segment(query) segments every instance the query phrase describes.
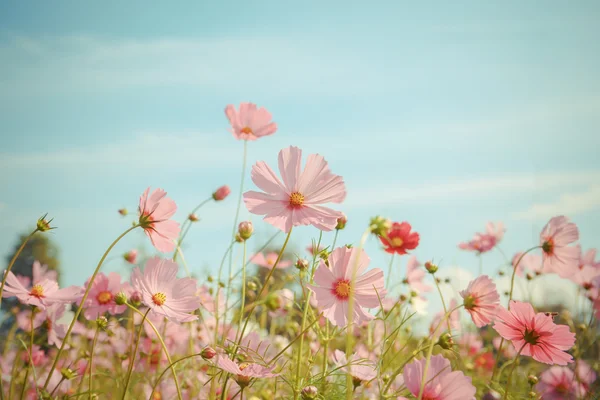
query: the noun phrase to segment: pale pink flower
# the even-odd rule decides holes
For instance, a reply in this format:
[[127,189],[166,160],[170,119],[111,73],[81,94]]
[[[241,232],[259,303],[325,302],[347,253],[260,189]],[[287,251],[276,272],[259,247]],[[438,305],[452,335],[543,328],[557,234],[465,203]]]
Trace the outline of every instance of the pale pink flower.
[[480,328],[492,322],[498,310],[500,297],[492,280],[487,275],[483,275],[470,282],[467,288],[459,293],[464,300],[464,307],[469,313],[475,325]]
[[35,306],[41,309],[43,309],[55,303],[71,303],[77,301],[81,296],[83,291],[81,287],[71,286],[60,290],[57,282],[46,278],[38,282],[34,279],[34,285],[30,288],[26,288],[22,283],[12,272],[8,272],[5,287],[1,297],[16,297],[21,303]]
[[459,348],[464,354],[469,356],[473,356],[483,349],[483,341],[480,335],[476,333],[470,332],[464,332],[460,337],[457,342]]
[[337,326],[342,327],[347,325],[349,312],[348,308],[350,296],[354,296],[353,307],[353,322],[357,324],[372,319],[371,315],[362,308],[374,308],[380,305],[379,300],[384,298],[386,294],[384,284],[383,271],[377,268],[364,273],[370,261],[365,251],[352,248],[342,247],[335,249],[329,257],[329,268],[322,259],[314,275],[314,285],[307,285],[313,291],[319,308],[323,311],[325,317]]
[[514,358],[517,354],[517,349],[515,349],[512,343],[503,339],[502,337],[498,336],[496,336],[492,341],[493,346],[497,351],[500,347],[501,342],[502,344],[502,353],[505,358],[510,359]]
[[492,222],[488,222],[485,233],[476,233],[471,241],[467,242],[463,242],[459,244],[459,248],[470,251],[474,251],[480,254],[491,250],[502,240],[505,230],[503,223],[499,222],[496,227]]
[[348,360],[343,352],[339,350],[335,350],[333,356],[334,363],[343,371],[351,375],[356,380],[363,382],[368,382],[376,378],[377,375],[376,366],[372,361],[366,359],[362,359],[355,354],[351,355],[350,359]]
[[536,275],[552,272],[544,269],[544,264],[541,256],[537,254],[531,253],[523,254],[523,252],[519,252],[514,255],[511,263],[513,268],[517,268],[516,274],[522,277],[526,270]]
[[[279,253],[271,252],[264,255],[261,253],[257,253],[251,258],[251,262],[262,267],[268,268],[272,268],[276,261]],[[288,260],[280,260],[278,264],[277,263],[277,268],[286,268],[292,265],[292,262]]]
[[275,122],[271,122],[272,116],[265,108],[258,108],[256,104],[244,102],[240,104],[238,112],[232,104],[228,105],[225,109],[225,113],[231,125],[230,131],[237,140],[247,140],[252,141],[264,136],[272,135],[276,132],[277,126]]
[[426,275],[426,271],[424,269],[420,268],[421,264],[415,256],[410,256],[408,260],[406,265],[406,269],[407,269],[405,282],[409,285],[411,289],[415,291],[419,294],[432,291],[432,286],[425,284],[423,281]]
[[305,248],[310,255],[313,256],[318,255],[319,253],[325,249],[325,247],[323,246],[318,246],[315,244],[311,244]]
[[[451,330],[459,330],[461,325],[460,324],[460,315],[458,310],[454,310],[457,306],[457,302],[454,298],[450,300],[447,310],[449,312],[453,310],[448,317]],[[432,335],[436,328],[440,324],[446,313],[442,310],[435,315],[430,326],[429,330]],[[447,330],[448,322],[442,322],[442,325],[438,328],[437,335],[439,335],[439,332],[443,332],[446,327]]]
[[198,296],[196,295],[197,289],[195,280],[191,278],[177,278],[178,265],[174,261],[154,257],[147,261],[143,274],[137,266],[133,271],[131,279],[133,288],[141,293],[143,303],[155,313],[162,315],[170,320],[181,323],[195,320],[199,317],[190,313],[194,311],[200,307],[200,301]]
[[554,324],[552,317],[544,313],[536,313],[530,304],[512,300],[510,310],[506,310],[500,305],[493,328],[505,339],[511,341],[516,350],[521,350],[521,355],[530,356],[541,363],[564,365],[573,361],[572,356],[566,352],[575,343],[575,334],[569,331],[569,327],[565,325],[558,325]]
[[238,384],[243,387],[248,385],[253,378],[269,378],[277,376],[278,374],[272,372],[275,367],[267,367],[253,363],[245,363],[237,364],[225,355],[218,355],[215,363],[218,368],[235,375],[235,379]]
[[346,193],[345,185],[342,177],[332,174],[324,158],[317,154],[309,155],[304,170],[301,172],[301,160],[302,152],[299,148],[291,146],[279,152],[279,170],[283,179],[283,183],[279,180],[271,168],[264,162],[260,161],[253,166],[251,176],[254,183],[265,192],[249,191],[243,194],[246,206],[252,214],[265,215],[264,220],[279,229],[287,233],[295,226],[304,225],[312,225],[318,229],[325,231],[331,231],[336,227],[338,218],[342,216],[341,212],[322,206],[322,204],[333,202],[340,203],[345,199]]
[[48,344],[50,345],[54,345],[58,347],[62,346],[62,340],[65,336],[67,331],[67,326],[63,324],[59,323],[63,316],[66,310],[66,304],[53,304],[46,309],[43,313],[45,317],[45,321],[47,330]]
[[214,192],[212,196],[215,201],[221,201],[225,199],[230,193],[231,192],[229,186],[225,185],[220,187]]
[[149,195],[150,188],[147,188],[140,198],[139,209],[139,223],[157,250],[161,252],[169,252],[175,250],[175,241],[178,237],[180,230],[179,223],[169,219],[175,214],[177,207],[174,201],[166,196],[167,193],[161,189],[156,189]]
[[566,367],[562,366],[552,366],[540,375],[539,383],[535,387],[536,392],[542,395],[542,399],[547,400],[575,400],[581,398],[585,395],[585,390],[582,384],[578,383],[573,371]]
[[[450,362],[441,355],[435,355],[430,358],[430,363],[425,380],[426,382],[423,393],[423,399],[432,400],[473,400],[477,389],[473,386],[471,378],[466,376],[460,371],[452,371]],[[404,381],[407,388],[414,396],[419,396],[420,389],[425,367],[426,359],[419,359],[405,366],[403,374]]]
[[[89,320],[94,320],[107,312],[113,315],[122,314],[126,309],[127,305],[117,305],[115,302],[115,296],[124,290],[124,286],[121,282],[121,278],[119,274],[115,272],[110,272],[108,276],[100,272],[96,277],[92,284],[87,298],[84,305],[84,317]],[[89,278],[85,285],[86,287],[89,283]]]
[[543,251],[542,255],[544,268],[556,273],[561,277],[566,278],[576,270],[579,264],[580,248],[576,246],[567,246],[575,242],[579,239],[579,232],[576,225],[563,216],[559,216],[551,219],[543,229],[540,235],[540,245]]
[[597,375],[593,368],[586,362],[583,360],[579,360],[576,365],[575,372],[580,382],[583,386],[586,391],[587,392],[595,381],[597,377]]

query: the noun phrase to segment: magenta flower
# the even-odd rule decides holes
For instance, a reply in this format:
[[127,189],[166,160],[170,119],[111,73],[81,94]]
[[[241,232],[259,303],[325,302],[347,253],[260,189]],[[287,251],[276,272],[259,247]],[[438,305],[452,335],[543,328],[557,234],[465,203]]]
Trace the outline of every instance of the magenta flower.
[[384,284],[383,271],[377,268],[364,273],[370,261],[364,249],[360,253],[354,248],[341,247],[335,249],[329,256],[329,268],[322,259],[314,275],[314,285],[307,285],[314,292],[318,307],[323,310],[324,316],[337,326],[342,327],[347,325],[349,312],[348,308],[350,296],[354,296],[353,307],[353,322],[357,324],[374,318],[362,308],[375,308],[380,305],[379,300],[384,298],[386,294]]
[[55,303],[71,303],[77,301],[82,296],[83,292],[82,288],[74,286],[60,289],[57,282],[46,278],[40,281],[34,280],[34,285],[30,288],[26,288],[23,284],[12,272],[8,272],[6,283],[2,297],[16,297],[21,303],[35,306],[43,310],[44,309]]
[[500,297],[492,280],[487,275],[483,275],[470,282],[467,288],[459,293],[464,298],[464,307],[469,313],[476,326],[480,328],[491,323],[498,311]]
[[544,313],[536,313],[530,304],[512,300],[510,310],[506,310],[500,305],[493,328],[505,339],[511,341],[515,349],[520,350],[522,355],[529,356],[542,363],[564,365],[573,361],[572,356],[566,352],[575,343],[575,334],[569,331],[569,326],[554,324],[552,317]]
[[179,223],[169,219],[175,214],[177,207],[174,201],[166,196],[167,193],[161,189],[157,189],[149,196],[150,188],[147,188],[140,198],[139,209],[139,223],[157,250],[161,252],[167,252],[175,250],[175,241],[178,237],[180,230]]
[[[267,268],[272,268],[276,261],[279,253],[271,252],[266,254],[266,256],[261,253],[258,253],[253,256],[251,260],[254,264]],[[286,268],[292,265],[292,262],[288,260],[279,260],[281,261],[277,264],[277,268]]]
[[244,201],[249,211],[254,214],[265,215],[264,220],[279,229],[287,233],[295,226],[304,225],[312,225],[318,229],[325,231],[331,231],[336,227],[338,218],[342,216],[341,212],[322,206],[322,204],[331,202],[340,203],[345,199],[346,193],[344,181],[341,177],[330,172],[328,165],[324,158],[317,154],[309,155],[304,170],[301,172],[301,160],[302,152],[299,148],[291,146],[279,152],[279,170],[283,179],[283,183],[279,180],[271,168],[264,162],[258,162],[253,166],[251,176],[254,183],[265,192],[249,191],[244,194]]
[[228,105],[225,109],[225,113],[231,125],[230,131],[237,140],[247,140],[252,141],[264,136],[272,135],[276,132],[277,126],[275,122],[271,122],[272,116],[265,108],[258,108],[254,103],[241,103],[238,112],[233,105]]
[[137,266],[133,271],[131,279],[133,288],[141,294],[143,303],[152,310],[156,314],[162,315],[172,321],[181,323],[196,320],[198,316],[189,313],[194,311],[200,307],[200,300],[196,293],[197,293],[196,281],[191,278],[177,278],[178,265],[174,261],[153,257],[147,261],[143,274]]
[[539,382],[535,387],[536,391],[540,394],[544,400],[575,400],[585,396],[585,389],[583,385],[578,382],[573,371],[566,367],[562,366],[554,366],[541,373]]
[[551,219],[543,229],[540,235],[540,245],[542,248],[543,264],[543,268],[556,273],[561,277],[565,278],[572,274],[579,265],[580,249],[576,246],[567,246],[579,239],[579,233],[576,225],[563,216],[559,216]]
[[[433,355],[430,360],[430,364],[425,379],[426,383],[424,389],[422,398],[429,400],[470,400],[474,398],[477,389],[472,384],[471,378],[466,376],[460,371],[452,371],[451,366],[449,361],[441,355]],[[425,367],[426,359],[419,359],[405,366],[403,373],[404,382],[407,388],[413,395],[418,398]]]
[[[126,288],[121,282],[121,278],[119,274],[115,272],[111,272],[108,276],[100,272],[94,281],[84,305],[84,317],[89,320],[94,320],[108,311],[111,315],[115,315],[123,313],[127,307],[126,305],[117,305],[115,302],[115,296]],[[89,279],[85,285],[89,285]]]

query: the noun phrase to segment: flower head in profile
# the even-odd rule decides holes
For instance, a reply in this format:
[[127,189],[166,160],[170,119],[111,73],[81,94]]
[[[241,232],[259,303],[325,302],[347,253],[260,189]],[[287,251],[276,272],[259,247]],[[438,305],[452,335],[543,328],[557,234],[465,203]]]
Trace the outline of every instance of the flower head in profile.
[[143,274],[137,266],[133,271],[131,279],[133,288],[141,294],[143,303],[155,313],[163,316],[172,321],[181,323],[195,320],[199,317],[190,313],[194,311],[200,307],[200,298],[196,295],[197,290],[196,281],[191,278],[177,278],[178,264],[172,261],[155,257],[147,261]]
[[[425,380],[425,385],[422,398],[429,400],[469,400],[474,398],[477,389],[473,386],[471,378],[466,376],[460,371],[452,371],[450,361],[445,358],[441,355],[435,355],[430,358],[430,363]],[[425,369],[426,359],[419,359],[405,366],[403,374],[404,381],[408,390],[418,398]]]
[[407,254],[407,250],[413,250],[418,246],[420,238],[419,234],[415,232],[411,232],[412,226],[406,222],[399,223],[395,221],[385,235],[379,235],[380,240],[384,247],[384,250],[389,253],[395,253],[400,255]]
[[350,296],[354,296],[353,307],[353,322],[359,324],[374,318],[362,308],[375,308],[380,305],[379,300],[384,298],[386,293],[384,286],[383,271],[377,268],[364,273],[370,261],[364,249],[359,252],[356,248],[339,247],[335,249],[328,258],[329,268],[322,259],[314,275],[314,285],[307,285],[315,294],[315,298],[318,306],[323,312],[325,317],[331,321],[335,326],[344,327],[348,322]]
[[500,297],[492,280],[487,275],[483,275],[470,282],[467,288],[459,293],[464,298],[464,307],[469,313],[476,326],[480,328],[491,323],[498,310]]
[[269,378],[279,375],[273,372],[274,367],[266,367],[259,364],[251,363],[242,363],[238,364],[225,355],[217,356],[215,364],[219,368],[234,375],[237,383],[242,387],[247,386],[252,378]]
[[175,214],[177,207],[174,201],[166,196],[167,193],[161,189],[156,189],[149,195],[150,188],[147,188],[140,198],[139,207],[139,225],[142,227],[156,249],[161,252],[168,252],[175,249],[175,243],[180,231],[179,223],[169,219]]
[[505,230],[503,223],[501,222],[496,225],[489,221],[486,227],[486,231],[483,233],[476,233],[471,241],[467,242],[461,242],[458,248],[469,251],[474,251],[480,254],[492,250],[503,238]]
[[[266,255],[262,253],[258,253],[254,255],[251,259],[252,263],[265,268],[272,268],[276,261],[279,254],[274,252],[270,252],[266,254]],[[286,268],[292,265],[292,262],[288,260],[280,260],[278,264],[277,263],[277,268]]]
[[579,232],[576,225],[563,216],[559,216],[551,219],[543,229],[540,235],[540,245],[542,249],[543,264],[543,268],[556,273],[561,277],[566,278],[578,268],[580,257],[580,248],[576,246],[568,246],[579,239]]
[[510,310],[506,310],[500,305],[493,328],[505,339],[511,341],[515,349],[520,350],[522,355],[531,356],[537,361],[548,364],[565,365],[573,360],[571,355],[565,352],[575,344],[575,334],[569,331],[569,327],[565,325],[555,325],[551,316],[541,312],[536,314],[531,304],[512,300],[510,304]]
[[230,131],[236,139],[252,141],[264,136],[272,135],[276,132],[277,126],[275,122],[271,122],[272,116],[265,108],[258,108],[256,104],[244,102],[240,104],[239,111],[231,104],[225,108],[225,113],[231,125]]
[[[100,272],[96,277],[92,284],[87,298],[84,304],[84,317],[89,320],[94,320],[108,311],[111,315],[122,314],[126,309],[127,305],[117,305],[114,298],[125,288],[121,281],[121,277],[118,273],[114,272],[109,273],[108,276]],[[90,283],[88,279],[86,286]]]
[[33,285],[27,288],[13,273],[9,271],[6,277],[6,282],[2,297],[16,297],[21,303],[35,306],[43,310],[53,304],[58,303],[71,303],[79,300],[83,292],[81,287],[72,286],[61,289],[56,281],[46,278],[40,279],[34,275]]
[[312,225],[318,229],[325,231],[331,231],[335,228],[342,213],[321,205],[328,203],[340,203],[345,199],[346,193],[345,185],[342,177],[335,175],[330,171],[327,163],[323,157],[317,154],[312,154],[308,156],[304,170],[301,170],[302,152],[299,148],[291,146],[280,151],[279,156],[279,170],[282,177],[281,182],[272,169],[264,162],[260,161],[253,166],[251,176],[254,183],[265,192],[249,191],[244,194],[244,202],[249,211],[254,214],[265,215],[264,220],[279,229],[287,233],[295,226],[306,225]]
[[574,400],[585,397],[585,389],[582,383],[578,382],[573,371],[567,367],[561,366],[552,366],[540,375],[539,383],[536,384],[535,389],[541,395],[544,400]]
[[372,361],[365,359],[361,359],[357,354],[353,354],[349,361],[341,350],[335,350],[333,357],[334,363],[343,371],[351,375],[354,381],[359,383],[364,382],[368,382],[376,378],[377,372],[375,365]]

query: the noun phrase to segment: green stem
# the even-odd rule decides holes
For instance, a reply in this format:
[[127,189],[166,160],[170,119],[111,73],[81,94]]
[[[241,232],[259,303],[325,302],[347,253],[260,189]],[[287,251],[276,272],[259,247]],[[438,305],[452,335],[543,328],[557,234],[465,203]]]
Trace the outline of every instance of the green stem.
[[390,288],[391,277],[392,275],[393,264],[395,253],[392,253],[389,264],[388,269],[388,274],[386,284],[386,288]]
[[483,262],[481,253],[478,253],[479,269],[479,275],[480,277],[483,273]]
[[[179,249],[189,230],[191,226],[192,222],[188,217],[182,224],[181,232],[183,232],[180,237],[177,243],[174,253],[173,257],[173,261],[176,261],[177,256]],[[193,214],[204,205],[214,198],[212,196],[203,201],[194,208],[189,215]]]
[[507,398],[510,388],[514,371],[518,363],[517,362],[519,356],[527,343],[524,343],[523,345],[516,355],[514,359],[512,367],[509,373],[509,374],[506,387],[503,398],[504,400],[507,399]]
[[[2,296],[5,285],[8,275],[17,259],[20,254],[28,242],[35,233],[39,231],[37,228],[29,234],[23,242],[11,260],[4,274],[0,288],[0,308],[2,303]],[[2,381],[0,378],[0,382]]]
[[[125,385],[123,392],[122,400],[124,400],[127,394],[128,389],[136,357],[138,351],[141,338],[143,330],[143,326],[151,309],[149,308],[144,314],[138,330],[138,335],[135,344],[134,350],[130,358],[130,362],[128,368]],[[91,391],[91,387],[89,390]]]
[[90,351],[89,370],[89,379],[88,383],[89,399],[90,400],[92,399],[93,385],[93,364],[94,352],[98,337],[100,329],[100,324],[97,324],[97,325],[94,337],[92,342],[92,346]]
[[[438,292],[440,296],[444,312],[445,313],[447,313],[447,308],[438,282],[435,276],[435,274],[432,274],[432,276]],[[450,322],[450,318],[447,319],[447,323],[448,333],[452,334],[451,326]]]
[[80,302],[78,309],[77,309],[60,347],[56,355],[53,363],[48,373],[48,375],[42,390],[46,390],[55,369],[66,344],[75,324],[79,318],[95,279],[104,261],[114,246],[127,234],[139,226],[136,224],[128,229],[119,236],[107,249],[100,260],[90,279],[85,292]]
[[[240,314],[239,318],[238,333],[241,328],[244,316],[245,307],[246,293],[246,255],[247,247],[246,240],[244,240],[243,245],[243,249],[242,272],[242,280],[241,297],[241,301]],[[242,338],[243,337],[239,337],[238,341],[241,342]],[[269,282],[267,281],[265,285]]]
[[422,351],[429,347],[429,346],[426,347],[424,346],[413,351],[412,355],[401,364],[392,374],[388,382],[381,393],[384,395],[388,391],[396,376],[400,374],[405,366],[417,355]]

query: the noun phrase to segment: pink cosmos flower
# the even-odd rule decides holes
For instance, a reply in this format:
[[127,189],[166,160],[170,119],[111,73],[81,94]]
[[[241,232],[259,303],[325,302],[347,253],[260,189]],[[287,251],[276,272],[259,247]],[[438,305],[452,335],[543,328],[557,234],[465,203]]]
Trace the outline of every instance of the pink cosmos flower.
[[323,310],[324,316],[337,326],[342,327],[348,324],[348,304],[350,296],[354,296],[353,308],[353,322],[357,324],[374,318],[362,308],[373,308],[379,306],[379,298],[383,299],[386,293],[382,271],[376,268],[364,273],[370,261],[365,251],[358,252],[355,248],[340,247],[335,249],[329,257],[329,269],[322,259],[314,275],[314,285],[307,285],[313,291],[319,308]]
[[268,378],[276,376],[280,374],[273,373],[274,366],[269,368],[258,364],[250,363],[242,363],[238,365],[228,357],[224,355],[219,355],[216,359],[216,366],[219,368],[236,376],[236,381],[241,387],[247,386],[252,378]]
[[[459,330],[461,326],[460,321],[460,315],[458,310],[453,310],[448,317],[450,326],[451,330]],[[445,315],[444,311],[442,310],[436,314],[433,319],[430,326],[430,334],[433,334],[436,328],[441,322]],[[455,309],[457,306],[457,302],[454,298],[450,300],[447,310],[449,311]],[[448,322],[443,322],[441,326],[437,329],[437,335],[447,329]]]
[[500,297],[492,280],[487,275],[483,275],[470,282],[467,288],[459,293],[464,298],[464,307],[469,313],[476,326],[480,328],[491,323],[498,310]]
[[[435,355],[431,357],[430,363],[425,380],[426,382],[423,393],[423,399],[432,400],[470,400],[474,398],[477,389],[472,384],[471,378],[466,376],[460,371],[452,371],[451,366],[449,361],[441,355]],[[405,366],[403,374],[404,381],[408,390],[418,398],[425,367],[426,359],[419,359]]]
[[225,109],[225,113],[231,125],[230,130],[236,139],[241,140],[247,140],[252,141],[264,136],[272,135],[276,132],[277,126],[275,122],[271,122],[272,116],[265,108],[258,108],[256,104],[250,103],[241,103],[238,112],[233,105],[228,105]]
[[539,382],[535,387],[536,391],[540,394],[544,400],[575,400],[581,398],[585,395],[585,390],[582,384],[577,382],[573,371],[566,367],[554,366],[541,373]]
[[572,274],[579,264],[580,249],[576,246],[567,246],[579,239],[579,232],[577,226],[569,221],[567,217],[559,216],[551,219],[543,229],[540,235],[540,245],[543,251],[542,255],[544,268],[556,273],[561,277],[565,278]]
[[143,303],[155,313],[162,315],[172,321],[181,323],[196,320],[199,316],[189,314],[200,307],[200,300],[196,293],[197,292],[196,281],[191,278],[177,278],[178,265],[174,261],[153,257],[147,261],[143,274],[137,266],[133,271],[131,279],[133,288],[141,294]]
[[420,239],[418,232],[411,232],[412,226],[406,222],[399,223],[394,221],[391,228],[387,231],[386,235],[380,235],[379,238],[384,247],[384,250],[389,253],[395,253],[400,255],[407,254],[407,250],[413,250],[418,246]]
[[292,146],[279,152],[279,170],[283,179],[283,183],[279,180],[271,168],[264,162],[258,162],[253,166],[251,176],[254,183],[265,192],[249,191],[244,194],[244,201],[249,211],[254,214],[265,215],[264,220],[279,229],[287,233],[295,226],[304,225],[312,225],[318,229],[326,231],[331,231],[336,227],[338,219],[342,214],[338,211],[320,205],[331,202],[340,203],[345,199],[346,193],[345,185],[342,177],[335,175],[330,171],[327,163],[323,157],[317,154],[309,155],[304,170],[301,172],[301,162],[302,150]]
[[44,314],[47,331],[48,343],[50,345],[54,345],[58,347],[62,346],[62,339],[66,336],[67,326],[58,322],[63,318],[63,316],[66,310],[66,304],[53,304],[47,308],[43,314]]
[[[272,268],[276,261],[279,253],[271,252],[266,254],[266,256],[261,253],[258,253],[253,256],[251,260],[254,264],[267,268]],[[292,265],[292,262],[288,260],[279,260],[281,261],[277,264],[277,268],[286,268]]]
[[469,251],[474,251],[480,254],[491,250],[502,240],[505,230],[503,223],[501,221],[496,227],[492,222],[488,222],[485,233],[476,233],[471,241],[467,242],[463,242],[459,244],[459,248]]
[[[127,307],[126,305],[117,305],[115,302],[115,296],[125,288],[121,282],[121,278],[119,274],[115,272],[108,273],[108,276],[100,272],[96,277],[92,285],[88,296],[84,305],[84,317],[89,320],[94,320],[108,311],[111,315],[115,315],[123,313]],[[89,283],[89,278],[85,285],[86,288]]]
[[74,286],[60,289],[57,282],[46,278],[37,282],[34,275],[34,285],[30,288],[26,288],[22,283],[12,272],[8,272],[4,291],[1,297],[16,297],[21,303],[35,306],[43,310],[47,307],[55,303],[69,303],[77,301],[83,293],[82,288]]
[[563,365],[572,362],[572,356],[564,351],[571,348],[575,341],[575,334],[569,331],[569,326],[554,324],[552,317],[543,313],[535,313],[531,304],[511,300],[509,311],[500,306],[493,328],[505,339],[511,341],[516,350],[520,349],[522,355],[530,356],[541,363]]
[[405,282],[410,286],[411,290],[413,290],[420,294],[427,292],[429,292],[433,289],[432,286],[425,284],[423,281],[426,275],[426,271],[424,269],[420,268],[421,264],[415,256],[410,256],[407,262],[406,268],[407,270]]
[[586,392],[590,389],[591,385],[596,381],[597,375],[593,368],[587,363],[583,360],[579,360],[576,366],[575,371],[579,381],[583,386]]
[[460,337],[457,342],[460,349],[464,356],[474,356],[483,349],[483,342],[481,336],[478,334],[470,332],[464,332]]
[[175,214],[177,207],[174,201],[166,196],[167,193],[161,189],[156,189],[149,195],[150,188],[147,188],[140,198],[139,209],[139,223],[157,250],[161,252],[169,252],[175,250],[175,241],[178,237],[180,230],[179,223],[169,219]]
[[523,256],[523,252],[519,252],[514,255],[511,263],[513,268],[517,268],[516,274],[522,277],[526,270],[536,275],[540,275],[543,273],[547,273],[551,272],[543,268],[543,261],[541,256],[537,254],[532,253],[528,253]]
[[334,363],[343,371],[351,375],[355,381],[368,382],[376,378],[377,374],[374,362],[368,360],[359,358],[357,354],[353,354],[349,361],[341,350],[335,350],[333,357]]

